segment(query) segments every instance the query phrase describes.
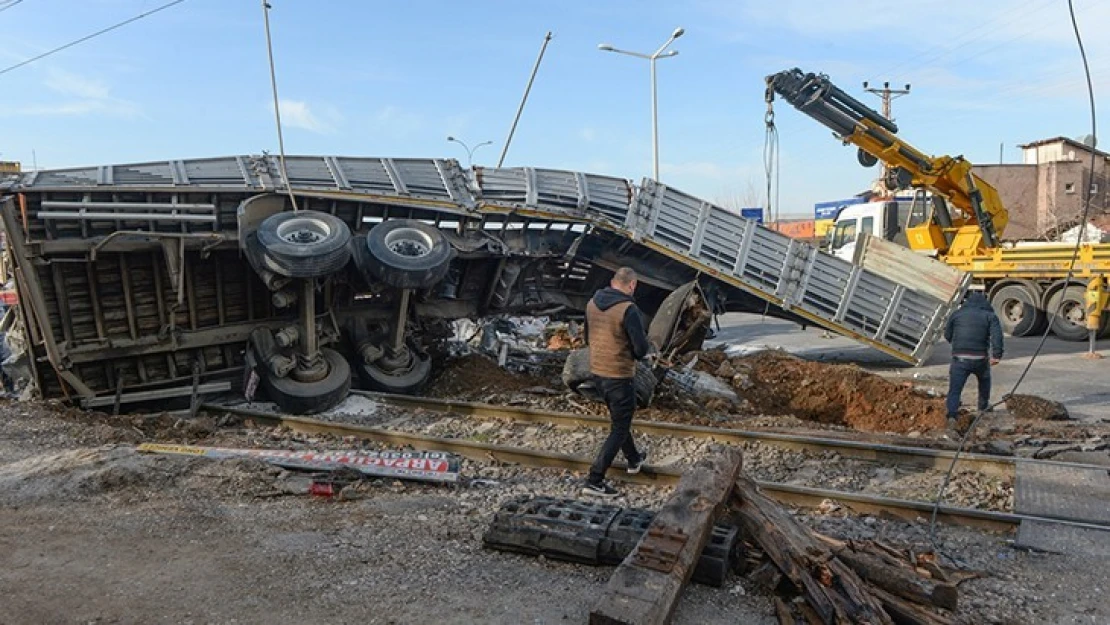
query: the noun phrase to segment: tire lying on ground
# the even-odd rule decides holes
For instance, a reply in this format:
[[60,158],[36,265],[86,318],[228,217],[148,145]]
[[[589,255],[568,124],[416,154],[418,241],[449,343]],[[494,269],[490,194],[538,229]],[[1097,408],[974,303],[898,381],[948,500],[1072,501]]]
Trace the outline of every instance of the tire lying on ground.
[[381,392],[401,394],[410,394],[420,389],[429,379],[431,371],[431,361],[428,355],[410,347],[411,359],[407,366],[398,369],[390,370],[372,364],[362,363],[358,369],[361,378],[368,387]]
[[397,288],[410,289],[427,289],[444,279],[455,251],[442,233],[434,227],[419,221],[406,219],[385,221],[375,226],[366,237],[366,250],[368,254],[363,260],[368,277]]
[[300,278],[313,278],[324,277],[342,269],[351,258],[348,243],[352,235],[345,222],[332,215],[316,211],[286,212],[273,214],[260,224],[256,234],[258,242],[274,270],[289,277]]
[[[571,351],[568,355],[563,367],[562,378],[565,385],[571,390],[591,400],[600,402],[604,401],[599,392],[593,385],[593,377],[589,369],[589,348],[585,348]],[[657,381],[651,367],[642,362],[638,362],[634,380],[634,384],[638,408],[645,408],[650,406],[657,385]]]
[[339,352],[326,348],[320,348],[320,354],[327,364],[328,373],[323,379],[313,382],[301,382],[292,377],[279,378],[264,372],[261,377],[261,383],[268,396],[282,411],[293,414],[309,414],[322,412],[334,407],[347,397],[351,384],[351,371],[349,363]]

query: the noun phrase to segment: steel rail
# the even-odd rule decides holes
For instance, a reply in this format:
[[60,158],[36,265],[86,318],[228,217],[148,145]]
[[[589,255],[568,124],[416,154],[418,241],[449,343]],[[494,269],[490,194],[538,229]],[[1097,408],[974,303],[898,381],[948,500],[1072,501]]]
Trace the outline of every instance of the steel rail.
[[[666,422],[636,420],[635,427],[637,432],[659,436],[702,438],[731,443],[757,442],[785,449],[819,452],[834,451],[847,458],[946,471],[955,455],[954,451],[774,432],[765,432]],[[439,412],[466,415],[481,419],[510,419],[514,421],[569,426],[609,428],[609,420],[603,417],[519,407],[352,390],[351,393],[400,407],[417,408]],[[1014,477],[1018,463],[1086,469],[1106,469],[1096,465],[979,454],[960,454],[959,465],[987,475]]]
[[[242,415],[258,423],[287,428],[295,432],[350,437],[417,449],[450,452],[472,460],[512,463],[539,468],[553,468],[584,473],[589,469],[593,459],[554,452],[418,434],[352,424],[285,415],[238,407],[203,404],[200,409]],[[780,501],[808,508],[816,508],[826,501],[831,500],[854,512],[890,516],[909,521],[926,517],[932,510],[932,503],[889,498],[872,495],[767,482],[757,482],[764,493]],[[947,506],[940,506],[938,518],[947,524],[976,527],[993,531],[1009,531],[1025,520],[1104,530],[1110,527],[1070,520]],[[614,478],[636,483],[662,486],[676,484],[682,472],[676,469],[646,466],[639,474],[625,474],[622,465],[615,465]]]

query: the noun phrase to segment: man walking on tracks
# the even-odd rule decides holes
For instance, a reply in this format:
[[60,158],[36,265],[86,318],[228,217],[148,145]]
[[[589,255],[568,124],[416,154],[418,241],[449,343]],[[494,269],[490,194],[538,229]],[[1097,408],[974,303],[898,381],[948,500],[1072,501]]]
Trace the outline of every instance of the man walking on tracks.
[[948,427],[954,430],[956,426],[961,395],[968,377],[974,375],[978,382],[978,410],[983,411],[989,409],[991,388],[991,367],[999,362],[1003,354],[1003,340],[1000,322],[990,304],[981,292],[974,291],[968,294],[961,308],[951,315],[946,325],[944,335],[951,345],[952,353],[949,386],[946,404]]
[[586,307],[586,338],[589,345],[590,370],[598,390],[604,398],[610,412],[611,426],[609,434],[591,468],[583,494],[609,498],[615,497],[620,493],[603,478],[619,451],[623,452],[630,473],[639,473],[646,459],[646,452],[637,451],[631,432],[631,425],[636,405],[636,395],[634,383],[637,361],[649,355],[652,349],[647,337],[642,314],[635,304],[633,297],[637,284],[637,275],[631,268],[623,267],[616,271],[608,287],[597,291]]

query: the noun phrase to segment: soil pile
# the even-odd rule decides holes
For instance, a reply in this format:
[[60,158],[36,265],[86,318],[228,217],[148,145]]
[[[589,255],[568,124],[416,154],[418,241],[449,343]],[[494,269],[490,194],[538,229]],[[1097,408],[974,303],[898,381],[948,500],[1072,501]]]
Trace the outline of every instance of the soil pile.
[[1006,407],[1014,417],[1024,419],[1051,420],[1069,420],[1070,416],[1067,409],[1063,404],[1036,396],[1015,394],[1007,398]]
[[699,353],[697,367],[730,382],[739,394],[759,410],[769,414],[789,413],[804,419],[829,424],[846,426],[862,431],[907,433],[944,430],[946,424],[943,400],[925,394],[910,387],[899,385],[850,365],[826,364],[802,360],[782,352],[763,352],[749,356],[730,358],[719,350]]

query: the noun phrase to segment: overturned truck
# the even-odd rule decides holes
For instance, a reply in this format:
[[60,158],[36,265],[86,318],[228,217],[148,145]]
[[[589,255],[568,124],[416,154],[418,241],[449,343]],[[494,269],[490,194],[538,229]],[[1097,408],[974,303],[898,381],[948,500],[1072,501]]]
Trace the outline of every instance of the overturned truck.
[[35,386],[44,397],[66,397],[88,408],[167,400],[260,387],[284,410],[303,414],[331,408],[345,397],[352,382],[385,391],[413,392],[427,380],[433,367],[427,351],[442,320],[505,313],[580,315],[590,295],[624,264],[642,275],[638,300],[650,316],[677,287],[697,281],[712,312],[756,312],[818,325],[854,338],[909,363],[923,362],[968,283],[965,276],[927,258],[875,255],[872,267],[842,261],[711,204],[647,178],[638,186],[618,177],[530,168],[464,169],[454,160],[293,156],[284,160],[262,155],[36,171],[4,181],[0,211],[19,299],[18,314]]

